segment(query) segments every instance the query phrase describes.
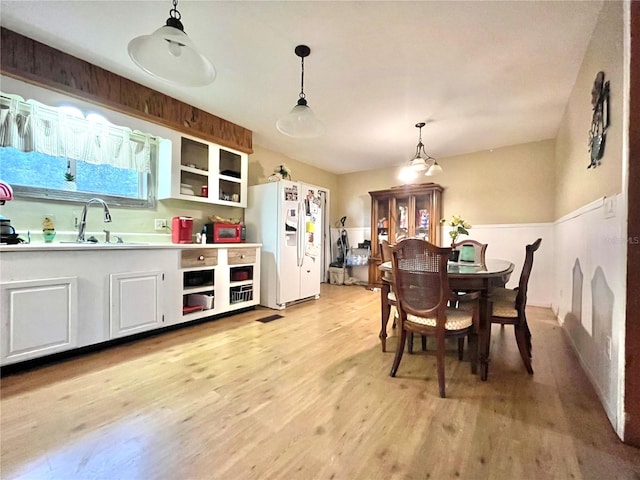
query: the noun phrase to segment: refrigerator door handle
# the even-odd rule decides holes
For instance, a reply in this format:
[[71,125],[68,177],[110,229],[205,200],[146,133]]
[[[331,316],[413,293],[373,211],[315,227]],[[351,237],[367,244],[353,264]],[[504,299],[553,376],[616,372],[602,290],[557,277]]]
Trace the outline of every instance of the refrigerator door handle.
[[301,201],[298,205],[298,223],[297,256],[297,264],[299,268],[303,265],[304,249],[304,241],[305,237],[304,230],[305,222],[304,209]]

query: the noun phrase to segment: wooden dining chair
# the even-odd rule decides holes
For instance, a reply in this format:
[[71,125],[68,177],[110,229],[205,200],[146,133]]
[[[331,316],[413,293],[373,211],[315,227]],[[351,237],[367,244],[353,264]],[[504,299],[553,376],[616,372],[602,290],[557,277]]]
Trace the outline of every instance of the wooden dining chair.
[[513,325],[517,344],[524,366],[529,374],[534,374],[531,362],[532,356],[532,350],[531,333],[527,322],[525,309],[527,301],[527,287],[533,265],[534,253],[539,249],[542,239],[539,238],[531,244],[526,246],[526,255],[518,286],[514,289],[502,288],[495,288],[491,290],[492,304],[492,313],[491,322],[506,325]]
[[[395,293],[392,286],[388,295],[387,294],[388,302],[390,308],[388,314],[388,319],[393,319],[392,327],[395,328],[397,323],[396,320],[398,315],[397,310],[397,302]],[[380,250],[383,263],[392,261],[392,250],[393,248],[387,240],[380,241]]]
[[467,239],[452,244],[452,249],[456,250],[461,253],[462,247],[466,245],[472,246],[474,249],[474,254],[475,258],[473,263],[477,263],[484,264],[486,259],[486,251],[489,245],[472,239]]
[[[485,264],[486,258],[486,252],[488,247],[488,243],[482,243],[472,239],[466,239],[452,244],[452,249],[456,249],[460,252],[463,246],[468,245],[473,246],[475,258],[473,263],[480,264]],[[451,302],[453,306],[466,309],[471,309],[475,300],[472,295],[471,297],[467,297],[468,291],[454,290],[454,294]],[[459,341],[464,342],[464,337]]]
[[399,318],[398,343],[390,375],[395,378],[403,354],[407,333],[415,333],[436,338],[436,346],[437,370],[440,396],[445,398],[445,378],[444,371],[445,349],[445,339],[450,337],[457,338],[467,336],[469,341],[472,372],[475,371],[478,349],[477,333],[478,305],[471,312],[447,307],[451,295],[446,264],[452,249],[439,247],[421,239],[410,238],[397,242],[392,252],[392,261],[394,280],[394,287],[398,304]]

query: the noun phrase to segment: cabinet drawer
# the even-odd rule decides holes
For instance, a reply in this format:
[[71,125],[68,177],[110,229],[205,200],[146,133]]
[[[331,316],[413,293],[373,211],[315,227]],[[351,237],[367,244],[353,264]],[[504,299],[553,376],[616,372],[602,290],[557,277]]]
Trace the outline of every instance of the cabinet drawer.
[[239,248],[235,249],[228,249],[228,265],[243,264],[251,264],[256,262],[256,248]]
[[218,249],[195,249],[191,250],[181,250],[181,268],[186,268],[208,266],[216,266],[218,263]]

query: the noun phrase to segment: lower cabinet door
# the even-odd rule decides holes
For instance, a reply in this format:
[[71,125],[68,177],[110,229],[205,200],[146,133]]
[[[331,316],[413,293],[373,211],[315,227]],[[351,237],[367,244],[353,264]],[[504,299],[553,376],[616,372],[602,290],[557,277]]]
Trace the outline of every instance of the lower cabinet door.
[[2,324],[1,328],[0,359],[3,365],[9,364],[71,349],[77,347],[77,336],[78,318],[77,277],[58,278],[8,282],[1,285]]
[[116,274],[110,274],[110,330],[111,338],[117,338],[160,327],[164,321],[161,307],[163,272],[139,272]]

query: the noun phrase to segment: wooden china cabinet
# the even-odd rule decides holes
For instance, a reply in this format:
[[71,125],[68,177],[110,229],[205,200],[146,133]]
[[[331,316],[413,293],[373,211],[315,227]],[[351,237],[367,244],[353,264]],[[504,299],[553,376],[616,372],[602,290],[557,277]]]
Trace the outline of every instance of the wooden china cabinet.
[[369,192],[371,199],[371,254],[369,259],[368,282],[368,288],[379,288],[381,284],[381,274],[379,267],[381,262],[380,241],[387,240],[392,244],[404,238],[411,237],[423,238],[436,245],[440,245],[440,221],[442,214],[442,197],[443,187],[434,183],[397,186],[386,190]]

